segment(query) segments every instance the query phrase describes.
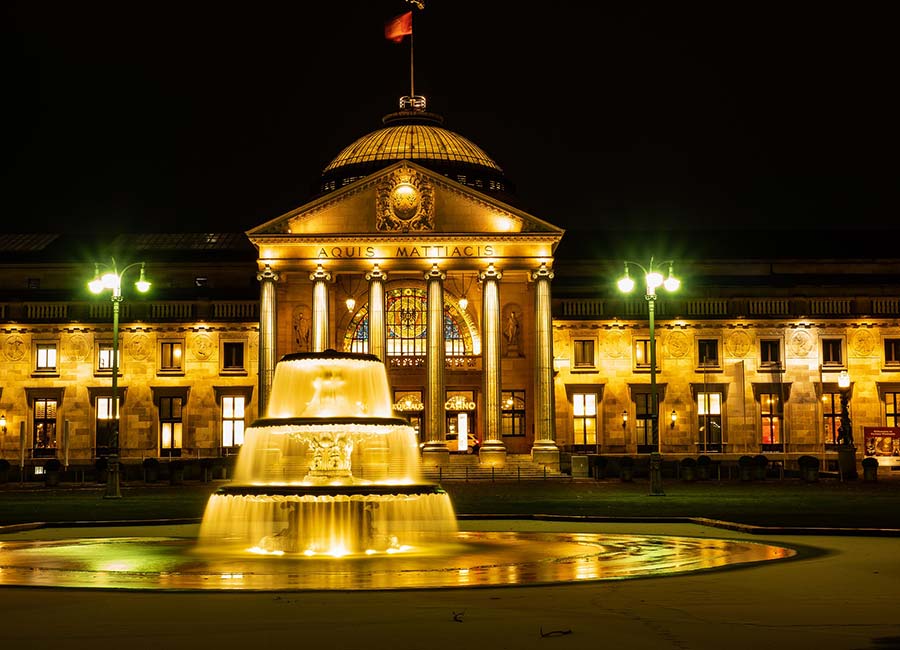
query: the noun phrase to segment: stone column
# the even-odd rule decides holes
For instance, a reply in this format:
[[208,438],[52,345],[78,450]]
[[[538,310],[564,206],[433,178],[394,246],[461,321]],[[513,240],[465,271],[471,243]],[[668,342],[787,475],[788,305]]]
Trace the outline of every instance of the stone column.
[[264,268],[256,277],[261,284],[260,301],[260,320],[258,374],[258,417],[263,417],[265,413],[274,375],[276,362],[276,303],[275,284],[280,278],[267,263]]
[[555,274],[542,262],[540,267],[531,274],[535,284],[535,360],[534,365],[535,377],[535,439],[532,451],[532,459],[536,462],[559,469],[559,450],[555,441],[555,418],[553,376],[553,349],[550,282]]
[[445,359],[443,282],[447,276],[435,264],[425,275],[427,286],[427,308],[426,393],[425,414],[426,440],[423,450],[423,465],[449,465],[449,450],[446,445],[445,434]]
[[320,264],[314,273],[310,274],[309,278],[313,283],[313,295],[311,337],[311,351],[318,352],[326,350],[329,346],[329,326],[328,287],[327,283],[331,281],[332,277]]
[[376,356],[387,365],[386,332],[384,288],[387,277],[386,273],[380,270],[378,264],[375,264],[373,270],[364,276],[369,283],[368,306],[369,327],[368,332],[368,352]]
[[482,443],[479,454],[480,463],[495,466],[504,466],[506,459],[506,449],[501,437],[501,388],[500,341],[500,314],[499,281],[502,277],[502,273],[497,271],[491,263],[486,270],[478,275],[482,285],[482,348],[483,362],[482,385],[484,400],[484,412],[483,417],[484,427]]

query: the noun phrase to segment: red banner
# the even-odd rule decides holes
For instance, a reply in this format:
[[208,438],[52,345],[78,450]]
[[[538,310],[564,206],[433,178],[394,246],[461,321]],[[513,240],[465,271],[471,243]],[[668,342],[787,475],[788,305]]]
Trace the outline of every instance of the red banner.
[[900,427],[864,427],[864,434],[865,456],[874,456],[879,457],[892,456],[896,457],[900,456]]
[[385,23],[385,38],[399,44],[405,36],[412,34],[412,12],[410,11],[396,17]]

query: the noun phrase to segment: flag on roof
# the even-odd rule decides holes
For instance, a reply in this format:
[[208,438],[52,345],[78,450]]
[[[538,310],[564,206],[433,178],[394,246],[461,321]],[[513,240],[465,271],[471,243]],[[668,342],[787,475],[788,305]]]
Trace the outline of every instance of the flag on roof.
[[412,10],[400,15],[399,15],[385,23],[385,38],[396,43],[402,42],[403,38],[408,35],[412,36]]

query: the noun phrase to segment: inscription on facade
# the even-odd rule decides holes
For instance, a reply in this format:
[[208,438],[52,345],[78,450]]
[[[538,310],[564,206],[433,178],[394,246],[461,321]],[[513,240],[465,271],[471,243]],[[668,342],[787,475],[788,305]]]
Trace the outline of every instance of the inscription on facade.
[[324,259],[387,258],[464,258],[493,257],[497,255],[497,248],[493,245],[426,245],[402,245],[390,250],[385,250],[372,246],[325,246],[318,248],[317,257]]

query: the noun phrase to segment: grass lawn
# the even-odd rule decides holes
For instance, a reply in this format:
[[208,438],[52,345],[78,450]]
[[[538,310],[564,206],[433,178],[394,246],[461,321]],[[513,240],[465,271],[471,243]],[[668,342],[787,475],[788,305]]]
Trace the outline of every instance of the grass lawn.
[[[447,482],[442,485],[451,496],[458,514],[529,515],[533,514],[622,517],[702,517],[763,526],[855,527],[900,528],[900,479],[892,478],[875,482],[824,480],[814,483],[805,483],[797,479],[769,480],[763,482],[713,481],[686,483],[672,479],[663,483],[665,496],[648,496],[649,486],[646,480],[624,483],[616,479],[596,481]],[[103,485],[74,485],[55,490],[33,483],[22,487],[17,484],[0,485],[0,525],[30,522],[108,521],[158,519],[194,519],[202,516],[209,495],[225,482],[215,481],[211,483],[187,482],[184,486],[124,484],[121,499],[105,499]]]

